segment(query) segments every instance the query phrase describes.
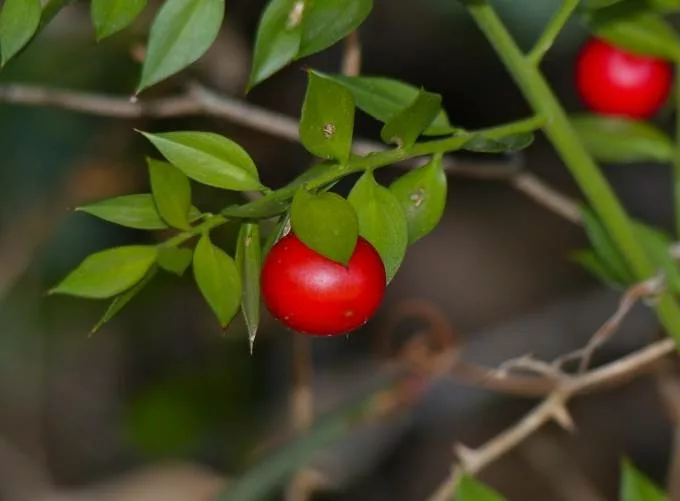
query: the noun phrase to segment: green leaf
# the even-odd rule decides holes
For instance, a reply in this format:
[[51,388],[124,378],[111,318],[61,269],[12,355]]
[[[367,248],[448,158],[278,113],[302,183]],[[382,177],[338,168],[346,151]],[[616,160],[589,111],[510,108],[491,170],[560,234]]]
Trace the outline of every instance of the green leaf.
[[60,283],[48,292],[51,294],[63,294],[98,299],[112,297],[125,291],[140,281],[155,261],[157,254],[157,248],[153,246],[134,245],[107,249],[90,255]]
[[248,87],[251,88],[269,77],[294,60],[298,53],[302,34],[302,14],[304,10],[304,0],[271,0],[264,11],[261,18],[257,32],[255,43],[253,60]]
[[146,285],[150,282],[157,272],[157,267],[152,266],[143,279],[131,288],[114,298],[107,309],[104,314],[91,330],[90,334],[93,334],[100,330],[100,328],[114,318],[133,298],[137,296]]
[[594,212],[588,206],[583,206],[581,212],[584,228],[595,251],[601,261],[610,271],[612,275],[616,277],[617,281],[627,286],[634,283],[635,279],[630,270],[624,257],[618,249],[611,237]]
[[391,191],[376,182],[371,171],[366,171],[356,183],[348,196],[348,201],[354,208],[358,217],[359,235],[365,238],[378,251],[384,264],[388,283],[392,280],[402,263],[405,256],[408,242],[408,226],[402,207]]
[[244,316],[249,337],[251,354],[260,321],[260,277],[262,256],[259,223],[243,223],[240,229],[237,242],[236,255],[236,261],[240,271],[241,281],[243,285],[243,293],[241,301],[241,308]]
[[497,153],[517,151],[526,148],[532,144],[534,139],[534,135],[528,131],[523,133],[511,134],[501,138],[496,138],[488,137],[480,133],[473,136],[470,140],[466,142],[462,149],[473,152],[490,153]]
[[189,179],[184,173],[169,163],[147,157],[147,163],[149,171],[151,188],[156,206],[162,218],[170,225],[176,228],[186,230],[190,228],[188,217],[191,204],[191,188]]
[[680,60],[680,38],[668,22],[660,15],[641,6],[639,2],[621,2],[611,6],[593,11],[586,16],[586,20],[593,35],[603,39],[623,49],[639,54],[671,60]]
[[660,230],[640,222],[635,221],[634,228],[640,241],[647,252],[654,266],[659,270],[663,270],[666,281],[670,290],[676,294],[680,294],[680,265],[673,257],[670,253],[670,247],[674,241],[670,235]]
[[388,121],[381,130],[381,137],[384,142],[397,144],[400,147],[409,147],[413,145],[421,134],[428,128],[441,111],[441,95],[432,93],[421,90],[415,100],[408,106]]
[[373,6],[373,0],[306,0],[305,5],[305,10],[302,17],[303,21],[303,32],[297,57],[301,58],[321,51],[333,45],[357,29],[369,15]]
[[588,249],[584,249],[573,252],[570,257],[572,261],[577,263],[602,282],[612,287],[617,288],[624,286],[615,274],[611,272],[606,265],[593,250]]
[[[146,230],[160,230],[168,227],[159,214],[151,194],[132,194],[107,199],[76,208],[75,211],[84,212],[112,223],[131,228]],[[193,222],[200,218],[202,214],[194,207],[190,207],[189,221]]]
[[305,189],[299,189],[294,198],[291,209],[291,218],[292,228],[298,238],[310,248],[330,259],[344,265],[348,263],[354,251],[358,235],[358,219],[355,210],[345,199],[334,193],[309,194]]
[[188,248],[164,247],[160,247],[157,262],[160,267],[166,271],[170,272],[181,277],[191,264],[193,257],[193,251]]
[[499,494],[499,493],[468,475],[463,475],[459,482],[455,500],[458,501],[505,501],[505,498]]
[[194,62],[208,50],[218,35],[224,16],[224,0],[166,0],[158,12],[151,27],[147,53],[143,64],[141,80],[137,89],[137,93],[185,68]]
[[162,153],[164,157],[188,176],[198,182],[209,186],[238,191],[259,190],[263,188],[255,164],[246,151],[234,142],[216,133],[189,131],[182,131],[153,134],[139,131]]
[[99,41],[120,31],[132,23],[140,14],[147,4],[147,0],[91,0],[91,15],[97,39]]
[[242,290],[242,285],[239,271],[233,259],[221,249],[213,245],[208,234],[204,234],[200,239],[194,251],[193,268],[195,280],[203,296],[215,314],[222,328],[226,328],[238,311],[241,300]]
[[412,244],[432,231],[442,218],[446,204],[447,192],[447,179],[443,168],[441,155],[437,155],[426,165],[410,171],[393,181],[389,188],[401,206],[406,218],[408,226],[408,244]]
[[611,117],[592,114],[578,114],[569,118],[584,147],[599,161],[615,163],[654,162],[666,162],[671,160],[673,155],[673,143],[665,133],[651,123],[623,118]]
[[31,39],[35,34],[40,24],[42,9],[41,0],[5,0],[4,4],[0,13],[0,46],[2,54],[1,62],[3,66],[19,52]]
[[622,462],[622,471],[620,487],[621,488],[620,497],[620,501],[667,501],[668,497],[660,488],[650,481],[650,479],[635,468],[627,459]]
[[308,75],[308,85],[302,109],[302,114],[299,128],[301,142],[307,150],[318,157],[337,160],[344,164],[348,162],[351,151],[354,122],[354,101],[350,92],[342,86],[328,79],[321,77],[310,71]]
[[[319,75],[341,84],[351,92],[354,98],[356,106],[364,112],[382,122],[389,122],[418,97],[420,90],[416,87],[400,81],[381,77],[349,77],[342,75],[329,75],[316,72]],[[451,126],[446,113],[442,110],[424,132],[427,136],[447,135],[461,130]]]

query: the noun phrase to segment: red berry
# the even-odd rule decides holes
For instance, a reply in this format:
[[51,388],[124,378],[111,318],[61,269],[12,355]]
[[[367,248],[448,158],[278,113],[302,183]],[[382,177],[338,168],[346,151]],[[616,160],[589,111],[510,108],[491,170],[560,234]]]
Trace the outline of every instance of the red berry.
[[306,246],[291,232],[274,245],[265,259],[261,276],[262,295],[265,304],[274,317],[290,328],[301,333],[313,335],[336,335],[350,332],[365,324],[381,303],[386,287],[386,277],[383,263],[377,251],[364,239],[359,237],[353,254],[347,266],[334,262]]
[[578,55],[576,65],[576,87],[584,103],[592,110],[601,114],[620,116],[636,119],[646,119],[655,114],[664,104],[670,92],[673,78],[671,65],[664,60],[630,53],[599,39],[593,38],[586,43]]

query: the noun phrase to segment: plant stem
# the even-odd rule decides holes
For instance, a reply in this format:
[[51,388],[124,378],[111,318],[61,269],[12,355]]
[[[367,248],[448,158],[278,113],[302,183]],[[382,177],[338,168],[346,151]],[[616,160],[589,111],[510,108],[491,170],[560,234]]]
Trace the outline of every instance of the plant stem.
[[680,107],[680,62],[676,66],[675,98],[676,104],[676,140],[673,167],[673,198],[675,209],[676,238],[680,238]]
[[527,55],[527,59],[533,66],[538,66],[542,59],[552,46],[572,14],[579,4],[579,0],[564,0],[561,6],[554,15],[537,41],[532,49]]
[[[583,146],[574,131],[565,112],[542,74],[522,52],[497,15],[492,6],[485,2],[479,3],[468,3],[468,10],[496,51],[534,110],[546,118],[545,132],[553,145],[572,174],[589,202],[625,257],[637,279],[641,281],[648,279],[656,272],[637,237],[632,223],[598,166]],[[680,342],[680,309],[669,293],[664,293],[656,304],[656,311],[663,326],[676,340]]]
[[175,247],[180,245],[190,239],[203,233],[204,232],[209,231],[226,223],[228,220],[224,217],[220,215],[210,215],[201,223],[189,230],[180,233],[160,244],[163,247]]
[[206,231],[214,229],[224,224],[230,219],[262,219],[276,216],[287,210],[289,201],[304,183],[310,189],[318,189],[333,183],[350,174],[386,166],[412,158],[458,150],[477,133],[489,139],[500,139],[510,135],[535,131],[545,123],[540,115],[518,121],[474,132],[468,132],[445,138],[417,143],[407,149],[397,148],[390,150],[377,152],[366,156],[355,158],[345,167],[330,167],[323,169],[319,175],[302,183],[295,181],[275,191],[270,191],[257,200],[238,206],[229,206],[222,210],[220,214],[209,215],[205,220],[190,230],[181,232],[159,245],[165,247],[175,247]]
[[[418,157],[458,150],[462,148],[474,135],[479,134],[491,139],[500,139],[510,135],[531,132],[536,130],[544,124],[545,120],[539,116],[534,116],[529,118],[503,125],[477,131],[460,134],[442,139],[417,143],[410,148],[398,148],[374,153],[353,159],[346,167],[339,169],[328,168],[312,179],[307,180],[305,184],[310,189],[316,189],[338,180],[350,174],[391,165],[398,162]],[[251,207],[262,207],[268,204],[286,201],[292,198],[301,185],[297,182],[293,182],[275,191],[271,192],[257,200],[238,207],[238,211],[245,214]],[[232,206],[222,211],[225,216],[233,216]],[[285,210],[283,205],[279,213]],[[271,216],[278,214],[274,212]]]

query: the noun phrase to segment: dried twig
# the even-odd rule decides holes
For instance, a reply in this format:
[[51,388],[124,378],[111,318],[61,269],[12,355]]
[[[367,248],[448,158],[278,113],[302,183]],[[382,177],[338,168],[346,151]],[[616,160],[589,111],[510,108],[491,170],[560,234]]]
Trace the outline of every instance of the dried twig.
[[664,275],[660,274],[631,287],[622,295],[619,306],[615,312],[595,333],[584,348],[568,354],[557,359],[552,365],[560,367],[566,362],[574,359],[579,360],[579,372],[584,372],[587,368],[596,350],[609,339],[614,334],[630,311],[639,300],[646,298],[652,298],[659,294],[665,286],[665,280]]
[[[545,396],[545,400],[517,423],[494,437],[475,450],[459,445],[454,448],[459,459],[449,476],[428,501],[444,501],[452,498],[462,473],[476,474],[522,442],[549,421],[556,421],[564,430],[573,431],[575,427],[566,406],[569,399],[577,395],[593,392],[626,383],[676,349],[674,339],[664,339],[598,369],[570,374],[562,372],[558,364],[547,364],[526,356],[512,360],[495,370],[464,362],[460,358],[460,348],[455,334],[443,313],[427,303],[410,302],[387,323],[387,333],[393,332],[395,325],[405,318],[419,314],[431,324],[417,338],[407,343],[407,349],[401,350],[405,362],[416,371],[430,378],[451,377],[475,386],[518,395]],[[631,287],[623,295],[616,312],[596,333],[579,356],[587,357],[619,328],[635,303],[641,299],[655,297],[664,285],[663,277],[659,276]],[[387,354],[391,351],[390,340],[384,336],[380,339],[382,352]],[[512,373],[518,369],[538,374],[533,376],[518,376]]]
[[553,420],[569,431],[575,429],[565,404],[574,396],[592,392],[627,382],[642,372],[647,371],[655,363],[675,351],[675,342],[671,339],[665,339],[647,346],[634,353],[602,367],[582,374],[563,376],[556,387],[545,400],[514,425],[497,435],[477,449],[471,449],[461,445],[456,446],[456,450],[459,460],[452,470],[449,476],[430,497],[428,501],[444,501],[452,498],[461,476],[464,472],[473,475],[478,473],[522,442],[549,421]]
[[346,76],[356,76],[360,73],[362,58],[362,49],[357,31],[354,31],[347,36],[345,40],[345,48],[342,61],[342,73]]

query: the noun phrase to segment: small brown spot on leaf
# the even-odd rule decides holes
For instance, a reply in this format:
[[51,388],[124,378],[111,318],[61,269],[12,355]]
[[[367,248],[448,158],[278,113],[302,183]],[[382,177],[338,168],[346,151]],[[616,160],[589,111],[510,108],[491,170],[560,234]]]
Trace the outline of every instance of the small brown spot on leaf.
[[417,208],[421,205],[424,200],[425,196],[425,194],[422,188],[420,188],[410,195],[410,200],[413,206]]
[[323,133],[326,138],[329,139],[335,134],[336,128],[335,124],[331,123],[329,123],[324,125],[323,129]]

